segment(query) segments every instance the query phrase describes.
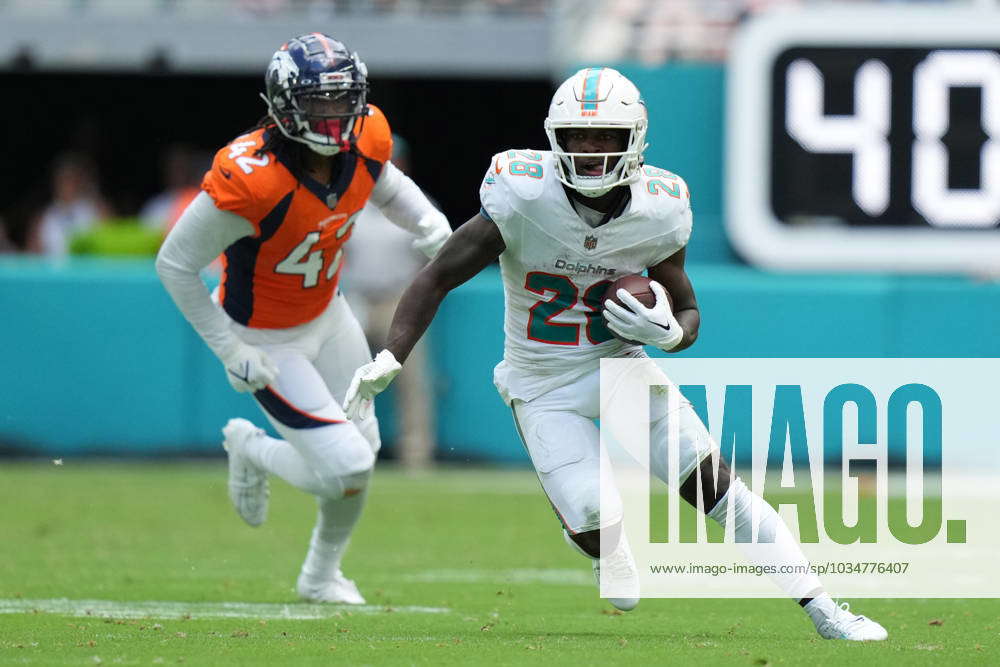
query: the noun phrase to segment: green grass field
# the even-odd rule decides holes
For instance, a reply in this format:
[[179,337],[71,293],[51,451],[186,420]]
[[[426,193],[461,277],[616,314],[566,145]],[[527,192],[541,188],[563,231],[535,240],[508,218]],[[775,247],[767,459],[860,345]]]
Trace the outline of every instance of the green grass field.
[[227,503],[224,462],[123,464],[67,461],[64,465],[0,462],[0,664],[354,664],[709,664],[1000,664],[1000,600],[858,600],[854,608],[879,620],[890,632],[889,642],[862,645],[820,640],[796,605],[782,600],[645,600],[635,612],[620,615],[598,597],[586,562],[564,545],[554,519],[530,470],[504,471],[457,468],[412,476],[385,466],[377,471],[369,505],[344,566],[371,603],[363,609],[298,604],[292,589],[314,518],[313,500],[279,481],[273,481],[269,522],[256,530],[243,525]]

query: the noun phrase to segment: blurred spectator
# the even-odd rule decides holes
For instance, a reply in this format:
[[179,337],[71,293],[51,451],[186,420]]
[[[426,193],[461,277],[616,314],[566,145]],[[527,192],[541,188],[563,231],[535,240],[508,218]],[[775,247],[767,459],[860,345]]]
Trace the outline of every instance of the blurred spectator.
[[164,235],[173,227],[180,215],[200,190],[200,181],[211,165],[211,155],[207,152],[195,150],[185,144],[176,144],[167,148],[161,164],[163,182],[167,189],[153,197],[144,204],[139,215],[144,226],[161,231]]
[[51,257],[60,257],[67,255],[70,237],[94,227],[98,221],[110,216],[110,209],[99,193],[98,174],[96,166],[88,156],[77,153],[65,153],[55,160],[52,171],[52,201],[42,212],[33,230],[29,244],[29,249]]
[[[341,285],[365,332],[372,349],[383,349],[391,320],[400,296],[426,261],[424,255],[412,248],[413,236],[392,223],[382,215],[376,207],[368,205],[364,208],[355,224],[349,243],[345,246],[346,260],[341,276]],[[398,451],[401,462],[408,467],[423,467],[431,462],[434,448],[431,394],[432,389],[428,375],[426,342],[422,341],[415,346],[395,383]],[[408,143],[402,138],[394,135],[392,162],[406,174],[410,170]]]

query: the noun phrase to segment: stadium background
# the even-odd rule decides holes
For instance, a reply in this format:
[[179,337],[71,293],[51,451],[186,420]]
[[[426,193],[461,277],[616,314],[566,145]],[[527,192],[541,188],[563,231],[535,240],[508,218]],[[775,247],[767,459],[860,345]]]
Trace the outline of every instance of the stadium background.
[[[49,169],[55,156],[68,149],[89,152],[99,167],[103,195],[126,217],[161,188],[159,164],[167,147],[178,140],[213,151],[261,117],[261,73],[272,51],[290,35],[318,29],[342,38],[369,63],[372,100],[386,111],[395,131],[409,140],[413,153],[412,177],[436,199],[455,226],[476,212],[478,184],[493,152],[510,147],[547,147],[541,124],[555,83],[581,64],[612,63],[636,82],[651,110],[648,162],[684,175],[693,193],[696,226],[687,259],[703,314],[702,336],[687,356],[722,357],[996,356],[999,287],[981,275],[779,272],[752,267],[733,250],[724,227],[726,53],[742,22],[758,12],[802,9],[803,2],[685,1],[400,0],[396,1],[220,0],[216,1],[10,0],[0,3],[0,88],[3,92],[0,214],[12,251],[0,257],[0,373],[0,449],[28,456],[219,454],[219,429],[229,417],[241,415],[263,422],[249,398],[231,393],[216,361],[172,305],[147,258],[72,257],[55,261],[24,252],[32,220],[49,196]],[[502,355],[502,293],[498,272],[491,268],[448,297],[430,333],[438,460],[526,463],[507,411],[492,388],[492,368]],[[396,439],[391,392],[379,401],[387,457],[393,457]]]

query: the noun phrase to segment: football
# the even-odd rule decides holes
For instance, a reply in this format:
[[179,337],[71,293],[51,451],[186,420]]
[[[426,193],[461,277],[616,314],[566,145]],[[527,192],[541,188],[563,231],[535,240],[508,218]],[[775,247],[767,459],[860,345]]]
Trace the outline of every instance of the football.
[[[628,306],[617,297],[617,290],[623,289],[630,293],[642,304],[647,307],[652,307],[656,301],[656,296],[650,287],[651,279],[638,274],[631,274],[619,278],[610,285],[605,292],[602,302],[609,300],[628,309]],[[638,344],[638,342],[620,338],[611,330],[612,335],[627,343]],[[668,294],[668,304],[672,304]]]

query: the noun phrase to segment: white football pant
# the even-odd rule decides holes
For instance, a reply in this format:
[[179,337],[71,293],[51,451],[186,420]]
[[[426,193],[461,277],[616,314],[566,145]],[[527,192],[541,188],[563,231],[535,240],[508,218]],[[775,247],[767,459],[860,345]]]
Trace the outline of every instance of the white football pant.
[[[512,406],[516,426],[546,494],[565,529],[572,534],[610,527],[621,521],[623,512],[621,500],[611,479],[602,479],[601,459],[608,457],[600,445],[600,431],[594,420],[600,417],[600,371],[596,370],[564,386],[548,392],[530,401],[514,400]],[[651,443],[666,443],[670,419],[679,419],[679,480],[681,484],[715,445],[688,401],[681,399],[673,414],[669,414],[666,401],[651,401]],[[662,479],[667,480],[666,447],[654,447],[651,453],[653,472]],[[605,513],[601,512],[601,482],[605,484]]]
[[255,463],[301,489],[322,498],[339,498],[357,493],[364,488],[381,444],[374,413],[354,423],[347,420],[340,403],[356,368],[372,360],[365,337],[345,298],[338,292],[324,313],[312,321],[296,327],[278,330],[252,329],[233,323],[233,330],[244,342],[262,348],[279,368],[275,383],[253,395],[266,416],[288,446],[282,447],[279,441],[253,442],[250,454]]

